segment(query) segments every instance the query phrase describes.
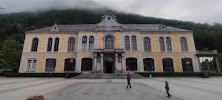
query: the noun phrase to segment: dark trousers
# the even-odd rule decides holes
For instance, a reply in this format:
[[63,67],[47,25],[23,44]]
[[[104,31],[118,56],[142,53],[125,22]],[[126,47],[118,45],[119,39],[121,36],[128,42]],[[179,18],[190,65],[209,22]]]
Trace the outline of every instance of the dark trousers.
[[166,89],[166,92],[169,98],[171,96],[168,89],[167,91]]
[[126,87],[127,89],[129,85],[131,89],[131,87],[130,80],[127,80],[127,87]]

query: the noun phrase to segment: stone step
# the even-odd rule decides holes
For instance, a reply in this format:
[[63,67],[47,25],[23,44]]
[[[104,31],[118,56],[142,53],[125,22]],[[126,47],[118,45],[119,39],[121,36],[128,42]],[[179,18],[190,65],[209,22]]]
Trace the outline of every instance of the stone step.
[[[97,74],[88,73],[84,73],[79,75],[73,78],[76,79],[126,79],[126,75],[128,74],[101,74],[95,73]],[[131,78],[134,79],[145,79],[146,77],[141,76],[137,74],[131,74]]]

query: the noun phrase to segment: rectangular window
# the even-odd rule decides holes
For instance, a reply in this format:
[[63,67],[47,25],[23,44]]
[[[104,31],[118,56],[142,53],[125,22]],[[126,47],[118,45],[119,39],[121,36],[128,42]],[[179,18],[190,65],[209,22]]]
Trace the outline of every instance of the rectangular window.
[[37,67],[37,60],[28,60],[27,63],[27,67],[26,72],[35,72],[35,71]]

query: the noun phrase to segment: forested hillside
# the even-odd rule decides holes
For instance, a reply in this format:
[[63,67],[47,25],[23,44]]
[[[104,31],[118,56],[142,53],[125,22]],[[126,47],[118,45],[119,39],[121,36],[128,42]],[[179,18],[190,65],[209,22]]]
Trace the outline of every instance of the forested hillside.
[[[43,11],[32,13],[17,13],[0,15],[0,68],[1,70],[4,66],[6,69],[11,68],[14,70],[17,70],[20,62],[20,58],[25,34],[25,31],[36,29],[53,25],[56,21],[60,24],[93,24],[97,23],[101,21],[101,16],[107,13],[108,10],[88,10],[72,9],[67,10],[53,10]],[[189,22],[173,20],[156,18],[150,17],[145,17],[140,15],[124,13],[120,12],[112,11],[110,12],[117,16],[118,23],[127,24],[159,24],[163,23],[170,26],[192,30],[194,31],[194,37],[197,49],[207,48],[212,49],[216,49],[220,52],[222,52],[222,48],[220,44],[222,41],[222,24],[216,24],[212,25],[204,24]]]

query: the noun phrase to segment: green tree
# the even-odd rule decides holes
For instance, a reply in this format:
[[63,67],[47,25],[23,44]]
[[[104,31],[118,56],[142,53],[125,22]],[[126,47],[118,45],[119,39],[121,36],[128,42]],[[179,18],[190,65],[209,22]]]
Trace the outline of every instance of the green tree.
[[[221,52],[222,52],[222,46],[221,48],[222,38],[222,31],[218,32],[217,31],[215,35],[216,41],[216,46],[218,51]],[[222,62],[221,61],[221,63],[222,63]]]
[[22,44],[15,40],[7,38],[9,39],[5,40],[3,46],[1,50],[2,54],[6,57],[5,58],[4,60],[8,62],[7,63],[6,65],[7,65],[6,69],[10,69],[14,71],[18,71],[19,67],[21,54],[22,50],[23,44]]
[[5,56],[4,55],[0,53],[0,70],[4,69],[3,70],[7,67],[7,61],[5,60]]
[[8,35],[8,36],[13,34],[17,34],[24,33],[25,29],[22,27],[23,26],[17,23],[13,23],[15,24],[10,24],[6,31]]
[[7,68],[7,61],[4,59],[0,59],[0,70],[2,70],[3,68],[3,70]]

